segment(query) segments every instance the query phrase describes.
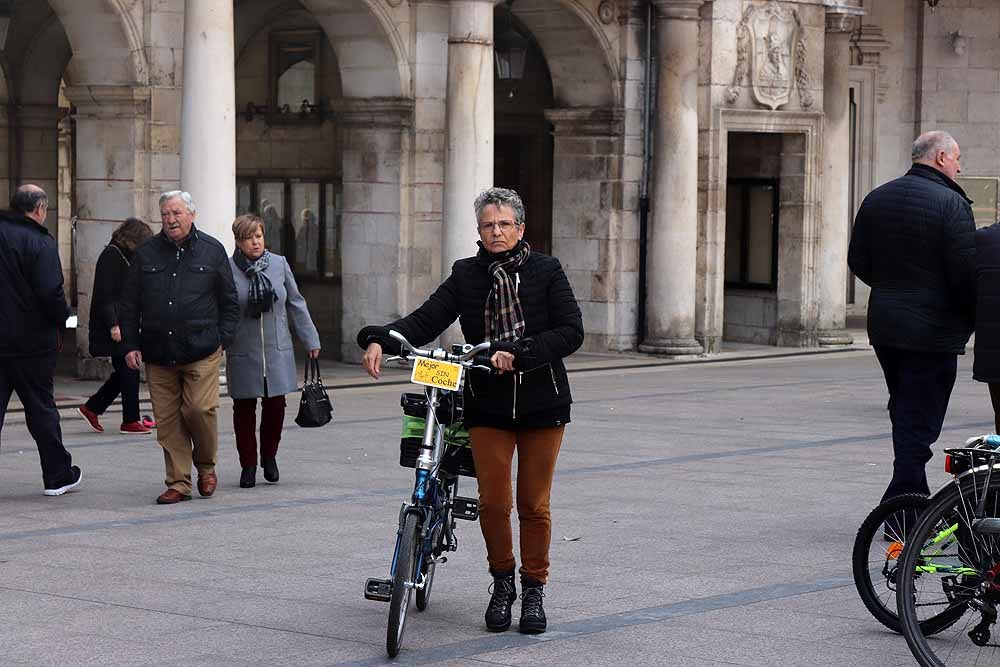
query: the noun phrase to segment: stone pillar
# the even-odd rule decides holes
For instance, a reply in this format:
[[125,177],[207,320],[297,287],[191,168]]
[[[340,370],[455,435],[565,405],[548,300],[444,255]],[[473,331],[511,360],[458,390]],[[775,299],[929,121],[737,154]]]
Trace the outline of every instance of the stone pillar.
[[181,135],[181,187],[193,196],[197,209],[196,225],[222,242],[231,253],[234,247],[231,225],[234,217],[236,196],[235,175],[236,144],[235,137],[235,95],[234,20],[232,0],[185,0],[184,45]]
[[333,109],[343,158],[343,190],[340,251],[342,286],[341,354],[344,361],[358,361],[362,352],[354,341],[358,332],[365,325],[386,323],[407,314],[401,306],[405,291],[405,276],[410,266],[421,265],[426,273],[430,260],[430,250],[413,248],[404,223],[410,216],[410,203],[404,193],[410,181],[411,130],[413,122],[413,101],[405,99],[353,99],[340,100]]
[[623,169],[625,111],[617,108],[582,108],[546,109],[545,117],[553,126],[554,153],[552,232],[552,254],[560,260],[569,279],[582,312],[586,336],[584,350],[597,352],[635,350],[638,285],[638,223],[635,208],[637,188],[629,188]]
[[149,89],[144,87],[120,86],[74,86],[65,88],[65,96],[76,109],[75,120],[76,148],[73,169],[76,227],[74,254],[78,313],[77,344],[77,372],[83,378],[107,377],[108,364],[89,357],[89,308],[97,260],[116,226],[129,217],[137,217],[147,222],[158,221],[158,210],[152,218],[149,161]]
[[845,329],[847,281],[847,252],[849,240],[850,198],[850,140],[849,95],[850,39],[854,26],[855,12],[847,12],[848,8],[839,8],[826,13],[826,34],[824,54],[824,115],[822,218],[820,224],[816,260],[817,301],[818,311],[817,332],[819,345],[846,345],[853,341]]
[[473,205],[475,197],[493,183],[494,103],[493,0],[452,0],[450,4],[446,114],[447,120],[446,160],[444,179],[444,215],[442,277],[450,275],[452,264],[457,260],[475,254],[478,237]]
[[10,176],[14,180],[12,191],[21,185],[29,183],[37,185],[48,194],[48,212],[45,225],[54,238],[58,239],[58,142],[61,113],[56,102],[50,104],[21,104],[16,107],[17,121],[15,139],[17,161],[16,172]]
[[669,355],[688,355],[703,353],[702,345],[694,338],[695,323],[698,223],[698,120],[697,107],[699,12],[703,0],[653,0],[657,17],[656,35],[658,80],[654,135],[652,218],[647,243],[646,324],[640,351]]

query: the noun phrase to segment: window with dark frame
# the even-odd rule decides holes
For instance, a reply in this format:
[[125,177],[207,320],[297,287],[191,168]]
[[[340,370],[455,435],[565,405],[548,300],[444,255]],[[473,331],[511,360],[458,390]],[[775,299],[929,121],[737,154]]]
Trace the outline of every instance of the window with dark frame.
[[725,251],[725,284],[730,287],[765,290],[777,290],[778,223],[779,201],[779,180],[771,178],[729,178],[727,182]]
[[318,180],[263,178],[237,180],[236,214],[254,213],[263,218],[266,248],[287,258],[297,279],[337,280],[341,274],[339,243],[341,215],[341,187],[339,183]]

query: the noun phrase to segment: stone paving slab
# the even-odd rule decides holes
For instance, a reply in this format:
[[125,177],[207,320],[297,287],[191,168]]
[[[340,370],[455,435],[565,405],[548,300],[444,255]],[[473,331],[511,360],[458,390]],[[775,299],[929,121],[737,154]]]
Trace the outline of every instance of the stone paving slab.
[[[430,610],[411,615],[402,652],[393,665],[663,665],[667,666],[914,665],[902,638],[885,630],[867,614],[852,586],[849,558],[855,531],[881,494],[891,469],[884,382],[871,351],[832,354],[591,370],[571,376],[576,404],[560,459],[553,494],[552,573],[546,599],[551,631],[538,637],[484,632],[482,616],[488,597],[484,547],[476,524],[459,523],[460,549],[439,569]],[[279,455],[282,483],[240,490],[228,399],[220,411],[220,487],[215,497],[163,508],[152,503],[162,487],[162,456],[154,438],[91,433],[80,419],[64,418],[64,439],[85,474],[82,490],[57,498],[42,497],[37,455],[19,414],[8,416],[0,452],[0,664],[201,665],[383,665],[387,606],[361,598],[364,578],[385,575],[391,555],[396,513],[412,482],[412,471],[397,466],[400,385],[368,383],[335,391],[336,421],[320,430],[287,427]],[[990,428],[993,419],[986,388],[970,379],[971,359],[964,357],[942,441],[949,444]],[[928,469],[934,485],[946,479],[937,456]],[[463,480],[463,494],[475,494],[474,480]]]

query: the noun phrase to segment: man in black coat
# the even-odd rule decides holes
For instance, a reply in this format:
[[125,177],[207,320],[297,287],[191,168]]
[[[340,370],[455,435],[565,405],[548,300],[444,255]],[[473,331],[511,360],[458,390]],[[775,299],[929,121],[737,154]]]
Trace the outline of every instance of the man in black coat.
[[53,394],[53,382],[60,342],[60,332],[69,314],[64,294],[62,269],[56,243],[44,226],[47,210],[47,195],[36,185],[24,185],[18,189],[11,203],[11,211],[0,211],[0,429],[12,392],[16,391],[24,407],[27,427],[39,451],[45,495],[61,495],[78,487],[82,479],[80,468],[73,465],[71,456],[63,445],[59,417]]
[[157,499],[158,504],[171,504],[191,499],[191,465],[197,467],[199,495],[212,496],[218,483],[215,469],[218,445],[217,412],[219,401],[219,371],[223,350],[232,342],[240,316],[239,303],[227,253],[219,241],[194,227],[196,209],[189,193],[174,190],[160,196],[162,231],[139,246],[135,251],[120,303],[121,328],[127,364],[136,370],[145,361],[147,381],[157,425],[157,439],[164,451],[167,489]]
[[883,500],[904,493],[929,493],[924,464],[932,457],[931,447],[940,434],[957,370],[957,355],[962,354],[973,329],[975,304],[974,266],[975,254],[975,224],[969,199],[954,179],[960,172],[960,150],[956,141],[946,132],[934,131],[920,135],[912,146],[913,165],[906,174],[872,191],[863,201],[856,218],[848,255],[850,269],[872,288],[868,308],[868,333],[888,386],[894,450],[894,471]]

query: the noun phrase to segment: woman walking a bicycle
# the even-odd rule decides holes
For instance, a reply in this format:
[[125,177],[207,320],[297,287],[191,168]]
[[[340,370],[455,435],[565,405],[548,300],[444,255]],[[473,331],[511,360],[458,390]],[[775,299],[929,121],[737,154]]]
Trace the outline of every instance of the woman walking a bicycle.
[[502,632],[511,626],[511,608],[517,596],[510,512],[512,508],[512,461],[515,450],[519,459],[516,492],[520,538],[521,613],[519,631],[530,635],[546,631],[543,598],[549,572],[549,549],[551,533],[550,495],[555,465],[566,424],[570,422],[571,395],[563,359],[579,348],[584,336],[581,312],[559,260],[533,251],[524,240],[525,208],[516,191],[493,187],[477,196],[474,207],[480,237],[478,254],[456,262],[448,279],[413,313],[384,327],[366,326],[358,335],[358,343],[365,351],[362,362],[371,377],[378,379],[384,349],[397,354],[400,345],[386,335],[389,328],[398,331],[418,347],[441,335],[458,318],[466,343],[493,342],[490,352],[495,374],[470,373],[464,392],[464,422],[468,429],[479,488],[480,525],[486,543],[489,569],[493,578],[492,593],[485,615],[488,630]]

